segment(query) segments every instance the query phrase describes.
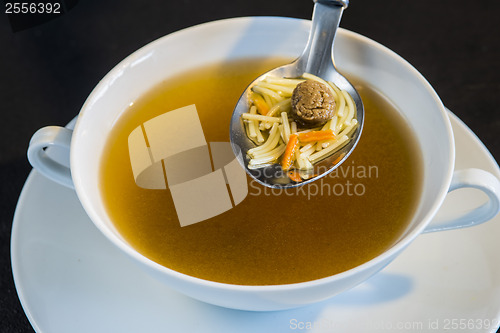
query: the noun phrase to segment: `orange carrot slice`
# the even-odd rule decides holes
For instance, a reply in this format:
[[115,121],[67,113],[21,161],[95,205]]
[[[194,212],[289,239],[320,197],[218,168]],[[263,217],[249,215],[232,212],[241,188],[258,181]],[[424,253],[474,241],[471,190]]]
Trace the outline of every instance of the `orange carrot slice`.
[[269,111],[270,109],[269,107],[262,96],[256,93],[253,93],[252,96],[253,102],[256,107],[257,107],[257,111],[262,115],[266,115]]
[[298,137],[299,137],[300,142],[304,143],[315,142],[325,140],[331,140],[335,139],[335,133],[334,135],[333,130],[330,129],[328,130],[314,131],[302,133],[299,133]]
[[295,152],[298,148],[298,135],[296,134],[291,134],[284,153],[282,157],[281,165],[283,170],[287,170],[291,167],[295,153]]
[[299,172],[298,172],[294,170],[290,170],[292,171],[288,171],[288,176],[292,181],[296,182],[300,182],[302,181],[302,177],[301,179]]
[[339,155],[332,164],[335,165],[340,162],[345,155],[345,153],[343,153]]

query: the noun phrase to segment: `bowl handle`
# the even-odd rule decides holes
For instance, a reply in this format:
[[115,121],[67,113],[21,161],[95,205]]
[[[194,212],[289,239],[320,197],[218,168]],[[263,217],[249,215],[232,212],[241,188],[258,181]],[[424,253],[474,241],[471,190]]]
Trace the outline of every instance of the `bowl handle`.
[[35,169],[48,178],[60,184],[70,188],[74,188],[70,168],[60,163],[47,154],[47,148],[52,147],[59,147],[63,155],[69,160],[70,145],[73,131],[67,128],[56,126],[48,126],[40,129],[32,136],[27,153],[29,162]]
[[495,176],[488,172],[480,169],[471,168],[471,169],[458,170],[454,172],[448,192],[463,188],[472,188],[479,189],[487,195],[488,201],[480,206],[472,210],[452,219],[433,219],[423,232],[425,233],[439,231],[450,230],[478,225],[491,219],[500,211],[500,181]]

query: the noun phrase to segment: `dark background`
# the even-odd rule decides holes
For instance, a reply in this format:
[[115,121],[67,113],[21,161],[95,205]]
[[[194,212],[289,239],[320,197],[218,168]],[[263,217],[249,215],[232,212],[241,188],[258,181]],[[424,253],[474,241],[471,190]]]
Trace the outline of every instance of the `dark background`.
[[[68,12],[44,23],[31,27],[29,18],[9,20],[3,2],[0,17],[0,182],[1,186],[0,217],[0,332],[33,332],[20,305],[13,282],[10,264],[10,234],[15,206],[24,182],[31,168],[26,158],[26,150],[31,136],[38,128],[48,125],[64,125],[76,115],[88,95],[101,78],[121,60],[129,54],[149,42],[174,31],[205,22],[224,18],[259,15],[310,18],[313,4],[311,0],[225,0],[198,1],[188,0],[117,1],[105,0],[73,0],[67,3]],[[480,138],[498,161],[500,157],[500,78],[500,0],[470,1],[466,0],[412,1],[406,0],[353,0],[342,18],[341,26],[369,37],[392,49],[406,59],[422,73],[434,87],[446,106],[462,119]]]

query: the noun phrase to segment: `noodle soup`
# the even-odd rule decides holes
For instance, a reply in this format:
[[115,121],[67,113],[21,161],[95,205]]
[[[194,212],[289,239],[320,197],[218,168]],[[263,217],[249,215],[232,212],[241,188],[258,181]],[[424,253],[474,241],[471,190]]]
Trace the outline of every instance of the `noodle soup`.
[[[284,78],[266,77],[252,86],[249,96],[251,103],[249,111],[241,115],[243,126],[248,138],[254,142],[257,146],[246,151],[249,158],[248,169],[259,169],[271,164],[280,162],[282,171],[288,171],[287,175],[292,182],[299,183],[314,176],[314,164],[341,150],[341,148],[349,142],[349,138],[358,125],[356,105],[347,91],[342,91],[332,82],[328,82],[312,74],[304,73],[300,78]],[[334,161],[340,161],[346,153],[339,153]]]
[[145,256],[162,265],[185,274],[208,280],[233,284],[252,285],[270,285],[296,283],[331,276],[362,264],[387,250],[402,236],[417,205],[421,181],[420,153],[409,128],[399,113],[384,97],[361,81],[350,78],[358,90],[365,104],[366,116],[364,131],[356,149],[348,160],[328,176],[312,184],[286,190],[275,190],[259,185],[248,177],[248,195],[240,204],[224,213],[201,222],[184,227],[180,227],[170,190],[145,190],[136,185],[131,169],[127,140],[130,133],[144,122],[168,111],[195,103],[207,142],[229,141],[229,123],[234,105],[247,84],[260,74],[276,66],[287,63],[289,59],[245,59],[196,69],[165,81],[135,102],[119,118],[109,136],[101,164],[101,191],[106,208],[118,231],[129,244]]

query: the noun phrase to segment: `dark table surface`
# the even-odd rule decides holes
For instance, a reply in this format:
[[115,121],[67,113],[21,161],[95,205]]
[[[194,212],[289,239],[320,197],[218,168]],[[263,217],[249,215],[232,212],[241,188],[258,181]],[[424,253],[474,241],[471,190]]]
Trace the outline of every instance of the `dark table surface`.
[[[64,125],[76,115],[88,95],[101,78],[122,59],[145,44],[167,34],[196,24],[219,19],[244,16],[283,16],[309,19],[312,12],[312,2],[308,0],[201,1],[183,0],[172,1],[158,0],[147,1],[74,0],[65,2],[68,12],[45,23],[30,27],[15,19],[10,22],[3,6],[0,16],[0,177],[1,181],[0,222],[0,332],[33,332],[20,304],[13,281],[10,260],[10,239],[13,215],[20,191],[31,168],[26,158],[26,150],[30,137],[38,128],[48,125]],[[351,0],[350,6],[344,14],[341,26],[369,37],[392,49],[406,59],[422,73],[433,86],[446,106],[465,122],[480,138],[498,161],[500,154],[500,4],[497,0],[470,1],[466,0],[414,1],[396,0],[377,1],[369,0]]]

